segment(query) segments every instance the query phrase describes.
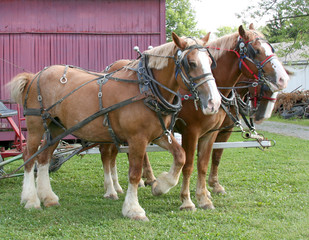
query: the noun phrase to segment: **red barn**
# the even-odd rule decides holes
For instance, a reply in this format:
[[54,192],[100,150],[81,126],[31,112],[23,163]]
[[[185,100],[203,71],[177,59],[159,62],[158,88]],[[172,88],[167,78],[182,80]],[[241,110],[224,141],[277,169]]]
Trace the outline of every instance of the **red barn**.
[[[36,72],[47,66],[55,64],[69,64],[92,70],[99,71],[103,70],[106,66],[119,59],[129,59],[136,58],[137,54],[132,50],[137,44],[143,52],[149,45],[156,46],[165,43],[165,0],[43,0],[2,0],[0,4],[0,100],[7,100],[11,98],[9,92],[4,86],[15,75],[23,71]],[[13,137],[0,131],[0,141],[6,141]],[[8,126],[3,119],[0,123],[0,129]],[[6,105],[12,108],[15,106]]]

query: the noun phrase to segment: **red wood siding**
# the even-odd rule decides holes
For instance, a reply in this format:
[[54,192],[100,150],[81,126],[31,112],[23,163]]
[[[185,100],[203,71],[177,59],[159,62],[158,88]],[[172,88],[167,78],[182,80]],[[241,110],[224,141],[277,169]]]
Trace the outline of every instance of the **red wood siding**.
[[136,58],[137,54],[132,50],[137,44],[143,52],[149,45],[156,46],[165,43],[165,0],[65,0],[1,0],[0,5],[0,99],[10,99],[9,91],[4,86],[14,75],[25,71],[36,72],[47,66],[55,64],[70,64],[97,71],[103,70],[106,66],[119,59],[129,59]]

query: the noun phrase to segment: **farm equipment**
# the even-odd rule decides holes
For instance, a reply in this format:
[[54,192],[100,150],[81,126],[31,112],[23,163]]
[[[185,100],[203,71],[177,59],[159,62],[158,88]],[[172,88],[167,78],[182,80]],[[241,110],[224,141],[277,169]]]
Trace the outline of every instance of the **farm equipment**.
[[[25,119],[20,117],[20,108],[17,103],[17,110],[13,110],[6,107],[2,101],[0,101],[0,119],[6,119],[10,125],[15,134],[14,142],[11,144],[9,149],[5,149],[5,147],[0,147],[0,179],[5,176],[6,177],[11,177],[22,176],[24,173],[17,173],[7,174],[4,169],[5,164],[6,165],[22,159],[23,150],[26,144],[26,139],[22,132],[21,122]],[[76,149],[80,147],[80,145],[71,145],[62,140],[58,147],[54,153],[50,166],[50,172],[57,171],[60,167],[64,159],[71,155]],[[13,118],[13,116],[17,116],[18,120],[17,125]]]

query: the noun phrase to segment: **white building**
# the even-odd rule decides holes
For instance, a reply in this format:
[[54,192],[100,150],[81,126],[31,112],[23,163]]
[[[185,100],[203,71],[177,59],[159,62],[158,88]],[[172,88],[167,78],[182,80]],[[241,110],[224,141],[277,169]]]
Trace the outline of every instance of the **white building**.
[[[297,50],[290,54],[284,57],[279,58],[283,63],[286,69],[294,73],[289,82],[287,88],[282,91],[287,92],[291,92],[295,90],[299,90],[301,91],[305,90],[309,90],[309,61],[307,57],[302,56],[302,53],[307,53],[305,54],[309,55],[309,48],[308,46],[301,49]],[[275,49],[277,50],[281,49],[286,48],[290,45],[286,43],[280,43],[278,44],[272,44]]]

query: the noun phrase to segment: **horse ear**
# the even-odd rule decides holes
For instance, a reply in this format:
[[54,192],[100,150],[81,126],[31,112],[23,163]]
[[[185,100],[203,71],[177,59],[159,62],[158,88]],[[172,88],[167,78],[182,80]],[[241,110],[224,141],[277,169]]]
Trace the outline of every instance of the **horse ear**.
[[249,26],[250,31],[251,30],[255,30],[253,23],[252,22]]
[[241,24],[238,29],[239,34],[243,39],[247,39],[247,35],[245,30]]
[[289,69],[284,68],[286,72],[289,76],[293,76],[295,73],[291,71],[287,70]]
[[186,48],[187,42],[183,39],[178,36],[175,32],[172,32],[172,38],[177,47],[178,47],[182,50],[184,50]]
[[210,35],[210,31],[205,37],[201,39],[204,43],[205,46],[206,44],[209,40]]

